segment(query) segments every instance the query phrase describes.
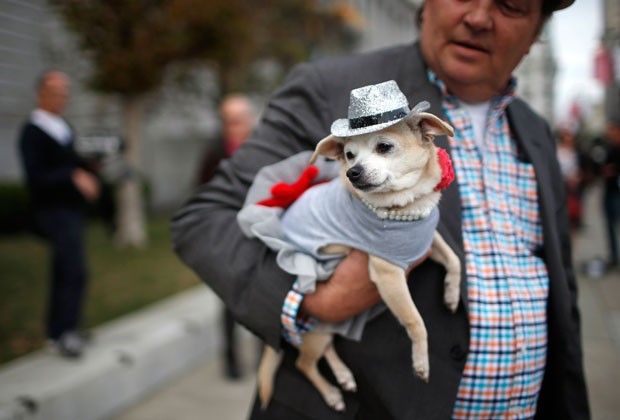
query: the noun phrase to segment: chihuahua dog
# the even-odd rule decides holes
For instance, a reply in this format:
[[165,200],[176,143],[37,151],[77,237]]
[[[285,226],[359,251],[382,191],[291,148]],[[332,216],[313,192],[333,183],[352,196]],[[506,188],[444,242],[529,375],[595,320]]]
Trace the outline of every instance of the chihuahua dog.
[[[421,111],[428,103],[419,104],[411,111],[406,107],[395,106],[391,98],[395,96],[402,102],[404,98],[394,81],[353,90],[345,128],[338,119],[332,126],[332,134],[318,142],[310,163],[321,156],[341,162],[340,176],[329,183],[313,187],[304,193],[282,216],[282,224],[286,237],[311,253],[316,252],[324,255],[345,254],[353,247],[369,253],[368,271],[384,302],[404,327],[412,342],[412,361],[414,373],[427,382],[430,374],[426,327],[409,293],[406,276],[407,266],[430,251],[430,257],[446,268],[444,301],[450,311],[455,312],[459,301],[461,270],[459,259],[436,230],[443,172],[438,154],[444,151],[436,147],[433,141],[436,135],[453,135],[452,127],[434,115]],[[304,334],[296,366],[317,389],[327,404],[334,410],[343,411],[345,406],[341,391],[322,376],[316,363],[324,356],[341,387],[352,392],[356,390],[355,378],[334,350],[332,333],[314,332]],[[274,349],[266,346],[258,371],[259,398],[263,407],[267,406],[273,391],[273,381],[281,358]],[[317,231],[317,225],[307,213],[312,212],[336,195],[337,207],[344,202],[350,207],[327,210],[331,216],[318,216],[320,220],[336,215],[338,226],[317,241],[309,241],[304,226],[312,225],[309,231]],[[352,219],[353,230],[363,237],[356,239],[334,235],[333,230],[341,230],[344,219]],[[418,233],[408,233],[407,228],[425,225]],[[382,232],[367,233],[374,223]],[[418,249],[410,250],[408,242],[417,242]],[[371,115],[355,116],[356,110]],[[305,206],[304,200],[312,200],[312,195],[316,200]],[[397,239],[393,239],[387,231],[394,231]],[[371,97],[372,103],[359,104]],[[355,212],[365,214],[356,220]],[[376,113],[371,108],[375,105],[380,108]],[[378,96],[385,99],[376,104]],[[400,252],[404,257],[392,256]],[[399,238],[398,231],[405,231]]]

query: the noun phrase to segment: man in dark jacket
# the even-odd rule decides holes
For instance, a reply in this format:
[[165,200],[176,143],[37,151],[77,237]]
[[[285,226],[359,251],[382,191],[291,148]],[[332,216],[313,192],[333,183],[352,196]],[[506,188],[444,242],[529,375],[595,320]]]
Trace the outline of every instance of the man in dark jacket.
[[19,139],[19,146],[37,226],[49,242],[51,250],[51,277],[49,291],[46,329],[50,347],[66,357],[79,357],[82,353],[85,339],[77,330],[79,324],[87,280],[87,275],[83,239],[84,217],[84,206],[86,202],[95,200],[99,194],[99,183],[96,177],[88,170],[74,150],[74,131],[62,117],[69,97],[69,79],[63,72],[49,71],[42,75],[37,87],[37,107],[23,127]]
[[[422,5],[420,43],[298,66],[274,95],[254,135],[176,215],[173,224],[174,249],[221,297],[239,320],[273,347],[283,349],[284,359],[276,379],[273,399],[265,412],[255,406],[251,419],[354,419],[539,418],[588,419],[589,411],[582,360],[579,314],[571,258],[566,202],[555,154],[555,143],[547,124],[516,96],[513,70],[529,50],[552,12],[570,6],[571,0],[468,1],[456,0],[426,0]],[[335,120],[346,116],[350,90],[395,79],[412,106],[425,99],[431,103],[431,112],[449,121],[455,129],[455,137],[438,137],[435,144],[450,151],[457,179],[443,192],[438,230],[459,256],[463,269],[460,306],[454,315],[442,305],[444,269],[428,259],[414,268],[409,275],[411,294],[427,326],[430,358],[430,383],[424,383],[413,374],[408,336],[392,315],[386,312],[367,323],[360,342],[337,338],[334,346],[357,380],[358,393],[345,395],[346,411],[340,414],[328,409],[315,389],[294,367],[296,352],[288,342],[302,338],[308,315],[328,322],[340,322],[376,304],[381,299],[367,275],[367,256],[354,251],[340,263],[330,280],[318,286],[315,294],[300,295],[295,289],[295,279],[280,270],[274,255],[259,241],[246,239],[234,220],[258,169],[300,152],[313,149]]]

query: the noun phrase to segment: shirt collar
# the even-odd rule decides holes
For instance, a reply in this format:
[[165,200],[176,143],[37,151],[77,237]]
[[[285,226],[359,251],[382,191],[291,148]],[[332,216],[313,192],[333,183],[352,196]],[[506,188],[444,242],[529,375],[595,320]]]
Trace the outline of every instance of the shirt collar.
[[63,118],[57,115],[41,109],[35,109],[31,114],[30,121],[40,128],[60,144],[63,145],[67,145],[71,139],[71,129]]
[[[516,77],[512,76],[504,89],[497,95],[491,99],[491,110],[496,111],[502,111],[511,103],[515,96],[516,89],[518,84]],[[449,102],[459,104],[460,100],[450,92],[445,84],[432,70],[428,69],[427,74],[429,81],[438,88],[443,98]]]

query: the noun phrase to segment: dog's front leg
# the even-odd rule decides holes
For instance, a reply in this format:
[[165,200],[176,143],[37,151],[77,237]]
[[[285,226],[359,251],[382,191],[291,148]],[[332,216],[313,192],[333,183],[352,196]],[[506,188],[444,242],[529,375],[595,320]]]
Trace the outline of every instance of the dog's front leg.
[[457,309],[460,296],[461,268],[460,261],[458,257],[442,237],[440,233],[436,231],[433,240],[431,248],[432,250],[430,258],[444,266],[446,270],[444,297],[445,305],[454,313]]
[[369,271],[371,280],[376,283],[380,294],[383,300],[399,321],[405,328],[412,341],[412,349],[413,367],[416,374],[428,383],[429,375],[429,369],[427,331],[421,316],[414,304],[409,291],[404,270],[380,258],[369,255]]

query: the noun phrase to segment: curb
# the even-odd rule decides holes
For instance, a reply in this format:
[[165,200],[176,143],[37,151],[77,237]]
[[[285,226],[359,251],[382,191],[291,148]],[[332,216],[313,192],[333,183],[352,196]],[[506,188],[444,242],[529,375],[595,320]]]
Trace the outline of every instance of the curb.
[[51,355],[42,350],[18,359],[0,368],[0,420],[94,420],[108,417],[122,410],[173,378],[188,371],[194,366],[216,355],[221,344],[219,331],[220,301],[207,287],[201,285],[134,313],[104,325],[95,330],[93,342],[83,358],[73,361]]

